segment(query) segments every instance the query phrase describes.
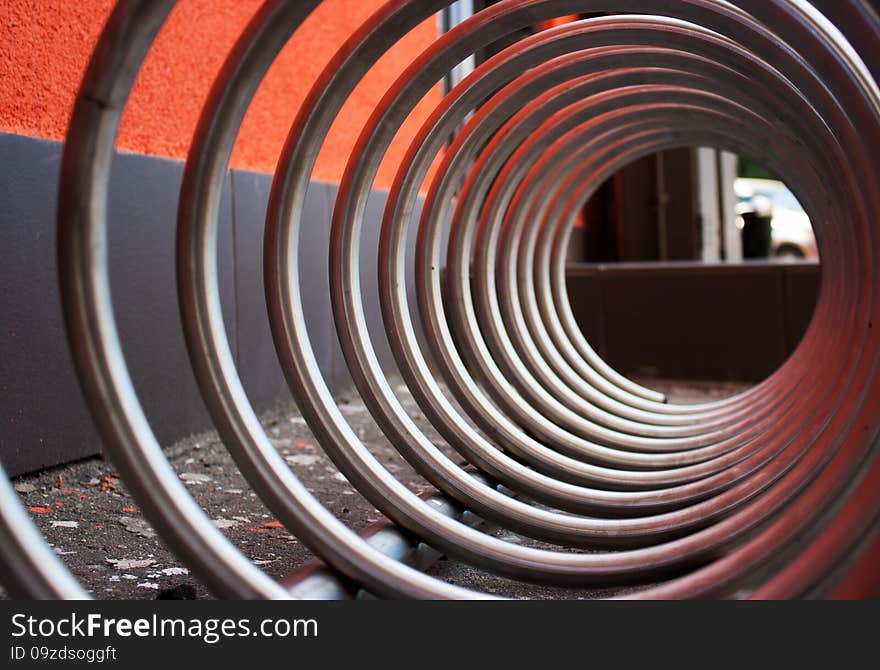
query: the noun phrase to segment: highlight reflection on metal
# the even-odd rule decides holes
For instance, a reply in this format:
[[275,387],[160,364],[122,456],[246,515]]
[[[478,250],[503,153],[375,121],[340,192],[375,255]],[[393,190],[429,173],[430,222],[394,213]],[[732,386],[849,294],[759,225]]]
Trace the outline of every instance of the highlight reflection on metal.
[[[353,377],[373,417],[400,453],[450,501],[499,526],[566,549],[531,548],[486,535],[437,497],[427,502],[404,487],[368,452],[340,413],[319,371],[304,321],[298,271],[299,224],[312,167],[335,115],[368,68],[409,30],[449,4],[449,0],[389,1],[356,31],[316,82],[290,131],[274,180],[266,226],[264,263],[267,304],[278,357],[300,410],[320,443],[348,479],[402,531],[388,543],[364,541],[314,500],[275,451],[249,404],[233,363],[217,297],[216,236],[219,192],[239,126],[257,87],[278,53],[318,1],[265,1],[229,56],[204,108],[187,164],[179,204],[177,265],[180,306],[192,363],[217,429],[249,484],[284,524],[347,580],[383,597],[473,598],[485,595],[437,580],[395,559],[415,551],[413,536],[442,553],[506,577],[556,584],[657,584],[632,596],[646,598],[872,595],[880,579],[868,553],[880,525],[880,327],[880,123],[878,2],[869,0],[503,0],[454,27],[413,63],[376,108],[351,157],[336,200],[329,253],[335,326]],[[686,145],[710,145],[750,155],[785,177],[817,227],[824,279],[814,319],[799,349],[770,379],[735,398],[696,406],[678,406],[618,375],[596,355],[575,324],[564,282],[565,250],[576,212],[603,179],[640,155]],[[60,278],[69,337],[83,387],[107,448],[141,509],[168,544],[219,597],[283,598],[312,593],[297,576],[280,585],[253,565],[215,529],[172,472],[144,415],[123,361],[109,295],[106,242],[106,198],[116,130],[135,76],[173,0],[119,1],[96,50],[80,90],[65,147],[58,210]],[[387,201],[378,251],[381,307],[391,348],[410,391],[434,427],[485,479],[463,469],[438,449],[405,412],[378,363],[365,318],[358,263],[366,198],[382,157],[402,120],[445,73],[476,50],[521,29],[553,17],[595,11],[620,13],[543,30],[488,59],[443,99],[410,147]],[[83,598],[85,594],[39,542],[4,478],[0,478],[0,557],[18,595]],[[415,272],[417,306],[406,295],[407,226],[423,184],[428,194],[419,218]],[[428,179],[428,168],[440,153],[440,168]]]

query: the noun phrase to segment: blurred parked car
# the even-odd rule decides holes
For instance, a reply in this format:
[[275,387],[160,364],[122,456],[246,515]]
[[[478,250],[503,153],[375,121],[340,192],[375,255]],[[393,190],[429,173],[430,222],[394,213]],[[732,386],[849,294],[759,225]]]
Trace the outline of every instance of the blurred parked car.
[[818,259],[818,250],[810,219],[796,198],[783,182],[769,179],[740,178],[735,181],[735,190],[738,201],[736,208],[738,228],[743,229],[743,214],[752,212],[758,215],[771,217],[771,255],[776,258],[803,259]]

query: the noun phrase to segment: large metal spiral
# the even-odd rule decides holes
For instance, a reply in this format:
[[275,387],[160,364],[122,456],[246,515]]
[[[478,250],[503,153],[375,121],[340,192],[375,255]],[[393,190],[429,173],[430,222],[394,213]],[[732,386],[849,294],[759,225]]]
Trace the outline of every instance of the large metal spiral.
[[[552,584],[661,584],[634,592],[638,598],[866,596],[876,589],[880,491],[880,259],[880,3],[867,0],[503,0],[454,27],[415,60],[379,103],[352,153],[335,203],[329,252],[331,295],[337,333],[357,389],[390,442],[447,499],[500,526],[560,548],[533,548],[487,535],[409,491],[365,448],[336,405],[315,359],[304,315],[298,264],[300,221],[312,167],[334,117],[372,63],[414,27],[451,2],[390,0],[350,37],[314,85],[290,131],[273,181],[264,246],[266,301],[279,362],[310,430],[349,481],[397,526],[448,556],[503,576]],[[768,380],[734,398],[700,405],[676,405],[620,376],[599,358],[576,325],[565,291],[564,254],[577,211],[607,177],[638,157],[673,147],[710,145],[754,157],[784,177],[815,223],[823,261],[822,288],[813,320],[797,352]],[[225,539],[191,498],[164,457],[130,380],[115,327],[108,277],[106,202],[117,127],[139,68],[174,0],[119,1],[94,53],[75,106],[64,151],[58,211],[60,279],[69,338],[83,388],[108,452],[150,523],[195,574],[222,598],[287,598],[299,592],[272,580]],[[180,305],[191,362],[217,431],[254,491],[288,528],[337,572],[383,597],[472,598],[485,596],[429,576],[385,554],[343,525],[306,490],[275,450],[250,405],[233,362],[219,302],[216,250],[220,190],[240,124],[267,69],[318,0],[266,1],[229,55],[204,107],[185,171],[179,204],[177,266]],[[452,67],[477,50],[526,27],[560,16],[597,10],[617,14],[565,24],[522,39],[486,61],[444,97],[409,148],[387,200],[378,250],[380,298],[387,338],[408,389],[436,430],[473,467],[465,470],[436,446],[406,412],[379,364],[366,322],[359,268],[362,220],[372,180],[396,130],[416,104]],[[42,542],[2,476],[2,559],[15,593],[39,597],[86,597]],[[407,264],[408,227],[420,189],[428,192],[419,216],[414,266]]]

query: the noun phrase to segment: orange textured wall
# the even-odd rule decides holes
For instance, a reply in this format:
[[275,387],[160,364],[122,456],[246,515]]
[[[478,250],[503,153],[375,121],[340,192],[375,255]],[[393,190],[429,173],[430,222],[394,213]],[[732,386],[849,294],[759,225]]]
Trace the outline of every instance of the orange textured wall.
[[[140,75],[122,122],[118,143],[119,149],[175,158],[185,158],[201,106],[227,52],[260,3],[260,0],[180,0],[156,41]],[[59,140],[63,139],[72,101],[90,53],[114,0],[0,0],[0,131]],[[296,34],[270,71],[246,118],[233,157],[233,167],[272,172],[290,124],[314,80],[344,40],[377,8],[382,0],[325,0]],[[432,19],[418,27],[381,59],[355,91],[334,124],[316,165],[314,179],[338,182],[352,146],[369,114],[392,82],[415,57],[437,37],[437,22]],[[405,123],[380,170],[376,187],[389,187],[399,159],[417,129],[440,99],[439,86],[426,97]]]

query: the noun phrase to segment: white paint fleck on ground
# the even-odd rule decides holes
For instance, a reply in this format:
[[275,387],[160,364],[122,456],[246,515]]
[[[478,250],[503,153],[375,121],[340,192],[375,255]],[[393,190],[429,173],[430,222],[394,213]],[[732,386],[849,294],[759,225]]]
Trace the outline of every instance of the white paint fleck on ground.
[[235,520],[229,519],[220,518],[212,520],[214,524],[218,529],[234,528],[239,525],[240,522]]
[[179,567],[169,567],[159,571],[162,575],[167,576],[174,576],[185,575],[189,574],[189,570],[185,568]]
[[[148,567],[156,563],[155,559],[113,559],[109,558],[105,560],[118,570],[125,570],[138,569]],[[134,576],[125,575],[124,578],[134,578]]]
[[127,531],[144,538],[152,538],[156,536],[155,532],[146,520],[140,518],[126,517],[120,517],[119,522],[125,529]]
[[199,485],[211,482],[213,478],[208,475],[196,473],[185,472],[179,475],[180,479],[188,485]]
[[321,458],[319,455],[313,454],[299,454],[285,457],[286,462],[291,465],[310,466],[320,462]]

